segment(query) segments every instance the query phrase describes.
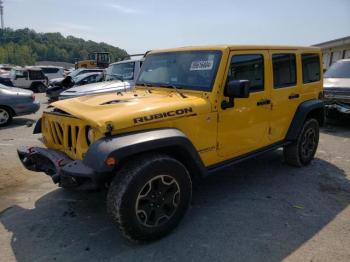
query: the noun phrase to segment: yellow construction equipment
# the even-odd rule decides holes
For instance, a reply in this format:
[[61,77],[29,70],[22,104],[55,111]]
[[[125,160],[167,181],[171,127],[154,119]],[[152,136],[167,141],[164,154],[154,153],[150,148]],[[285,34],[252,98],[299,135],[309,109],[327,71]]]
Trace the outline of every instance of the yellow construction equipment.
[[76,69],[81,68],[107,68],[110,62],[110,53],[108,52],[94,52],[89,54],[88,60],[84,60],[75,62],[75,67]]

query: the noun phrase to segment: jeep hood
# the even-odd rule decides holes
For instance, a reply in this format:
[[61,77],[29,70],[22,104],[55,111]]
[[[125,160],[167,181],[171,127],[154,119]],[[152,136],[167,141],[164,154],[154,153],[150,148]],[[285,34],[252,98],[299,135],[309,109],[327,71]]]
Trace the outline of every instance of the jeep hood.
[[91,94],[98,93],[117,91],[125,91],[133,86],[133,82],[114,80],[116,81],[110,81],[95,83],[79,86],[74,87],[67,90],[66,90],[59,95],[61,96],[78,96],[87,95]]
[[[118,130],[142,124],[162,121],[182,117],[209,112],[211,108],[209,100],[198,93],[186,93],[186,98],[182,97],[173,90],[161,90],[149,91],[142,89],[131,91],[78,97],[71,99],[59,101],[51,104],[54,107],[88,122],[91,126],[95,126],[102,132],[107,132],[106,125],[112,123],[114,130]],[[141,120],[147,118],[145,122]],[[184,114],[176,114],[179,112]]]

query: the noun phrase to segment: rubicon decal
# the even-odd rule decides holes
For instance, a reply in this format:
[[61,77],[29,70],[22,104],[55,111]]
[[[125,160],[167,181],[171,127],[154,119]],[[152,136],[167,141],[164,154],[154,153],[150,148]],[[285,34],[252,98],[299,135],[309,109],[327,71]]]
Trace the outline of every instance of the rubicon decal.
[[135,124],[139,123],[143,123],[145,122],[163,118],[171,117],[181,115],[185,115],[191,113],[193,113],[193,111],[191,107],[189,107],[187,108],[179,109],[161,113],[154,114],[146,116],[134,118],[134,122]]

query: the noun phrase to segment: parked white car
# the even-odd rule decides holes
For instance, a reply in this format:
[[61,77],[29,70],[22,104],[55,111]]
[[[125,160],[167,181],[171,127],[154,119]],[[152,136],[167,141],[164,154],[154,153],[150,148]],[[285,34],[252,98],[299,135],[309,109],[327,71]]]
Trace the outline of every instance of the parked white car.
[[98,83],[89,84],[82,86],[78,86],[68,89],[61,93],[60,92],[59,100],[80,96],[90,95],[100,93],[113,92],[117,92],[126,91],[131,89],[135,86],[135,82],[140,71],[141,66],[144,60],[145,59],[138,59],[136,60],[126,60],[110,64],[110,65],[106,70],[106,74],[105,79],[106,81]]
[[126,60],[117,62],[110,64],[108,68],[106,70],[106,80],[114,79],[118,79],[123,81],[127,81],[134,85],[141,68],[144,59],[136,59],[138,60],[128,59],[130,60]]
[[76,86],[72,88],[66,90],[60,93],[59,98],[59,100],[62,100],[75,97],[82,96],[97,94],[112,92],[122,92],[127,91],[132,89],[133,85],[130,82],[126,81],[115,80],[111,81],[107,81],[80,86]]
[[56,78],[60,78],[64,77],[64,69],[63,67],[51,66],[37,66],[41,68],[43,72],[49,80]]
[[[105,69],[97,69],[99,68],[94,69],[80,68],[81,69],[74,70],[70,72],[67,76],[69,76],[72,78],[74,78],[80,75],[88,73],[101,72],[105,71],[103,70]],[[49,86],[53,86],[60,85],[63,80],[64,80],[66,76],[64,77],[60,77],[49,80]]]
[[46,92],[47,78],[45,75],[39,67],[16,67],[11,70],[10,75],[10,79],[14,86],[21,88],[29,89],[33,91],[42,92]]

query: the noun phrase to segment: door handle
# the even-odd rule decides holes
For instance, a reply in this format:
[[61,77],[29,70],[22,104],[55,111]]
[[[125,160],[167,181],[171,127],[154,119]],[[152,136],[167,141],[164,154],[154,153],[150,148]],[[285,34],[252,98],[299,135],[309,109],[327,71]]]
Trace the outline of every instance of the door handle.
[[261,106],[270,104],[271,102],[271,100],[269,99],[262,99],[257,102],[257,106]]
[[296,99],[300,97],[301,96],[297,93],[293,94],[290,94],[288,98],[291,100],[292,99]]

